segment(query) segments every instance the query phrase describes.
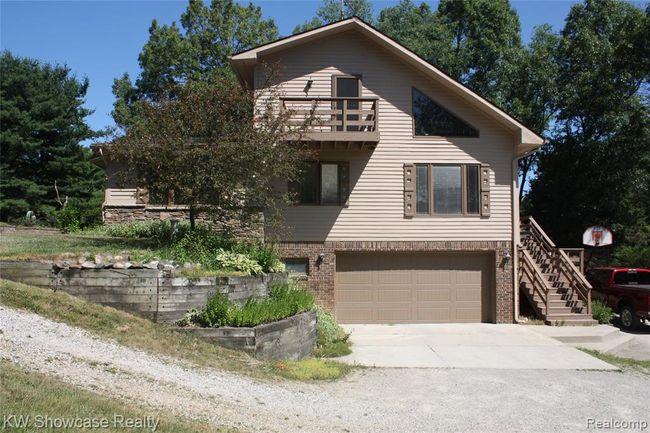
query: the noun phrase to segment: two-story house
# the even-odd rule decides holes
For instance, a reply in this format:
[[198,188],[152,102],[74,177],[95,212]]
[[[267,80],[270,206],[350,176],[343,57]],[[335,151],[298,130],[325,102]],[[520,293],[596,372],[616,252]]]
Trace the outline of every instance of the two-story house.
[[555,316],[568,319],[583,311],[575,304],[587,295],[579,291],[569,297],[549,284],[550,263],[558,263],[554,246],[533,244],[518,271],[520,235],[517,160],[543,145],[544,139],[511,116],[370,25],[355,17],[282,39],[233,55],[230,62],[243,86],[264,93],[266,64],[279,65],[280,106],[299,118],[312,110],[318,121],[302,138],[317,148],[317,160],[306,162],[302,182],[278,185],[294,192],[299,201],[285,210],[285,224],[278,246],[290,272],[304,277],[320,303],[334,310],[341,323],[404,323],[473,322],[512,323],[517,318],[519,279],[539,312],[550,320],[552,306],[558,307]]

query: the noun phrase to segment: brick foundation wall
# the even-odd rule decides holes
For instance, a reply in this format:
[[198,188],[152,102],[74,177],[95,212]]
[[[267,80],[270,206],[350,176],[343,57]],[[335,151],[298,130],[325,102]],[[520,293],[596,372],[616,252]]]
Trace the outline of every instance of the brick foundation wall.
[[[281,242],[277,244],[281,257],[286,258],[307,258],[309,262],[308,288],[314,293],[318,303],[330,309],[334,309],[334,290],[336,266],[336,252],[424,252],[428,251],[453,252],[489,252],[494,254],[496,319],[496,323],[513,323],[514,319],[514,297],[512,266],[512,243],[508,241],[334,241],[332,242]],[[506,261],[505,254],[510,254],[511,258]],[[318,257],[323,254],[322,260]]]
[[[117,206],[113,205],[111,206],[105,205],[103,208],[103,222],[106,224],[119,224],[137,221],[172,220],[185,221],[189,221],[189,211],[183,207],[173,206],[168,207],[143,205]],[[233,231],[236,237],[250,239],[264,240],[264,214],[260,212],[256,219],[244,225],[238,221],[234,220],[225,223],[221,222],[212,222],[204,215],[199,214],[196,219],[197,222],[209,223],[214,225],[217,230],[223,230],[227,229]]]

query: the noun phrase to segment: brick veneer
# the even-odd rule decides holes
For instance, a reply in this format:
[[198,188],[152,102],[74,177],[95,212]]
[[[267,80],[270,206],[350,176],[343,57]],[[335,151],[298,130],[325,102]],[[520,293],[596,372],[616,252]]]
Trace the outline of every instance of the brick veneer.
[[[496,323],[513,323],[513,291],[512,259],[505,260],[506,253],[512,255],[512,243],[508,241],[333,241],[331,242],[281,242],[277,244],[280,255],[284,258],[309,258],[309,266],[308,287],[314,294],[318,303],[328,308],[334,308],[334,290],[336,266],[336,252],[352,251],[365,252],[401,252],[443,251],[456,252],[462,251],[473,252],[494,252],[495,266],[495,285]],[[324,254],[322,261],[318,259],[320,254]]]

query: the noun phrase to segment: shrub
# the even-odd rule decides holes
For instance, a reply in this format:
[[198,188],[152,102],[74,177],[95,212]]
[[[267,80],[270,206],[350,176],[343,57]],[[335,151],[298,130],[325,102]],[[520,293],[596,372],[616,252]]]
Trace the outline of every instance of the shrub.
[[343,356],[351,353],[350,344],[348,340],[349,336],[337,323],[333,315],[327,310],[317,305],[317,346],[314,350],[314,355],[320,357],[334,357]]
[[199,324],[206,327],[216,327],[225,326],[227,323],[228,312],[231,307],[231,303],[226,295],[218,292],[211,296],[201,314],[193,317],[199,320]]
[[247,255],[250,258],[256,261],[262,268],[263,272],[285,272],[285,267],[276,254],[272,246],[260,243],[241,242],[234,246],[233,250],[239,253]]
[[209,298],[205,308],[197,314],[190,311],[178,322],[180,326],[187,326],[192,323],[207,327],[233,326],[238,327],[250,327],[283,319],[311,309],[314,304],[313,296],[304,290],[296,287],[292,284],[283,284],[272,287],[268,298],[261,300],[251,299],[243,306],[239,306],[230,302],[226,295],[219,293],[215,293]]
[[262,273],[262,266],[256,261],[243,254],[238,253],[231,251],[227,251],[220,249],[216,252],[215,261],[218,267],[243,272],[254,275]]
[[63,233],[75,232],[80,230],[82,224],[81,217],[82,219],[81,213],[79,209],[75,203],[71,202],[57,212],[56,218],[57,226]]
[[598,321],[599,324],[608,324],[612,319],[614,315],[613,310],[600,300],[597,299],[592,301],[591,305],[592,315],[594,319]]
[[162,245],[170,244],[176,239],[182,238],[189,230],[189,224],[184,222],[178,222],[174,227],[170,221],[160,221],[136,221],[128,223],[103,226],[102,231],[106,234],[114,237],[157,240]]

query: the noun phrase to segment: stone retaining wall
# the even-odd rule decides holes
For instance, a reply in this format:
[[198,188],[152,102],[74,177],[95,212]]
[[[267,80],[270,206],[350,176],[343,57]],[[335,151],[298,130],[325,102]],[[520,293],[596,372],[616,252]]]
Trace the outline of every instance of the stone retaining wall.
[[256,276],[234,276],[189,278],[176,275],[169,271],[142,269],[54,269],[52,263],[40,262],[0,261],[0,277],[30,285],[62,291],[86,300],[137,314],[155,321],[165,323],[172,323],[178,320],[191,308],[201,308],[205,306],[209,295],[218,291],[226,294],[232,302],[242,304],[250,298],[261,298],[266,296],[273,284],[287,282],[287,274],[271,274]]
[[316,310],[311,310],[276,322],[250,327],[193,328],[174,328],[180,331],[188,333],[221,346],[244,351],[261,359],[302,359],[309,356],[316,342],[317,334],[317,323]]

